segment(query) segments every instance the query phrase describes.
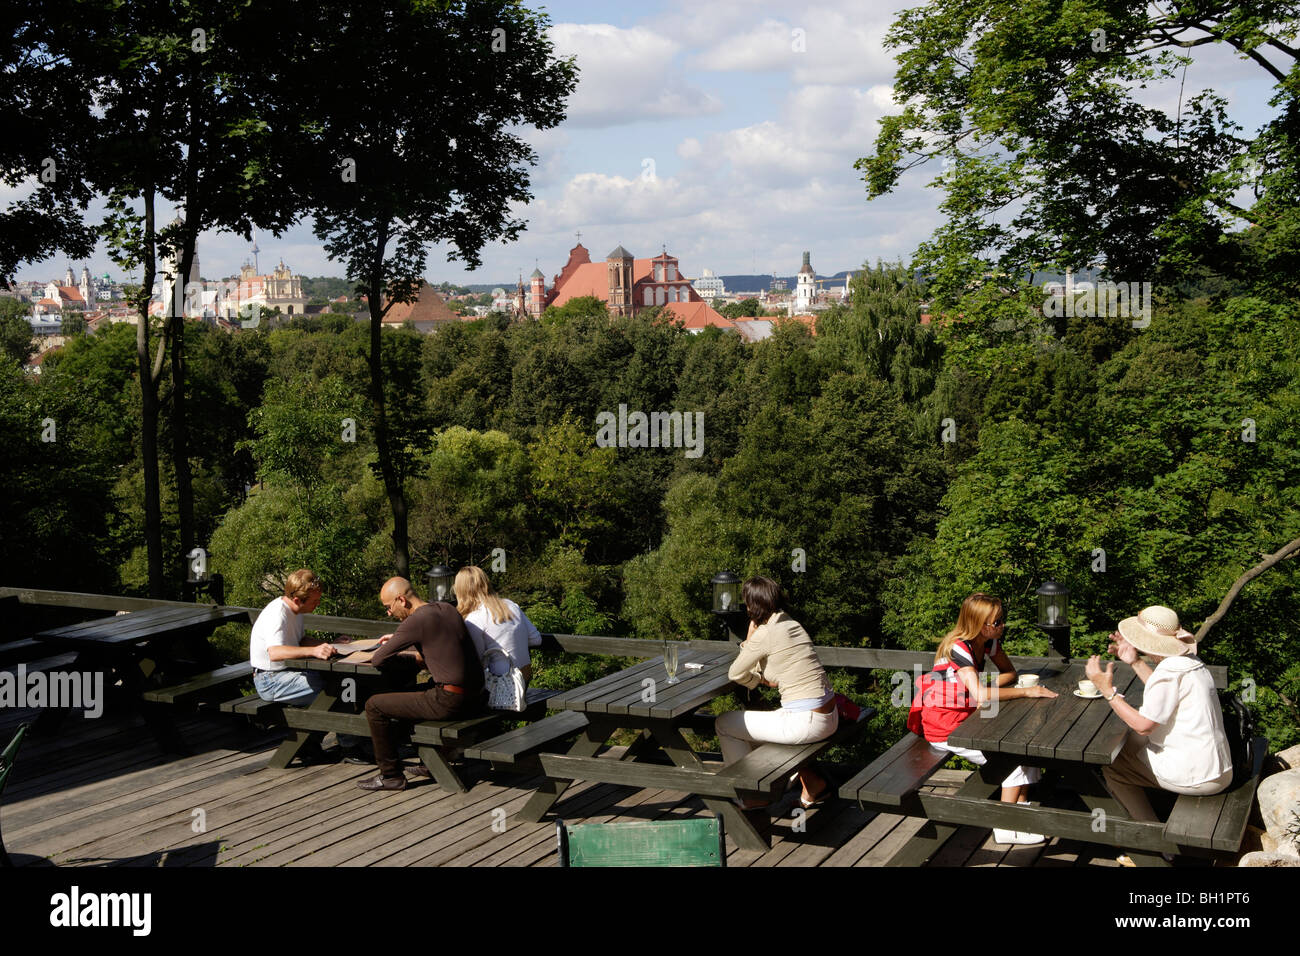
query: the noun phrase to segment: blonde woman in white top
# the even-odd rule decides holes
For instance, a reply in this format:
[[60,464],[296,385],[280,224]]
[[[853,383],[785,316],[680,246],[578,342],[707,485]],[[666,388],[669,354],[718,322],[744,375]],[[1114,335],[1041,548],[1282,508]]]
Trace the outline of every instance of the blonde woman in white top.
[[[466,566],[457,573],[454,586],[458,607],[481,661],[496,675],[508,673],[510,666],[520,668],[527,686],[531,679],[530,647],[541,645],[540,633],[516,603],[498,595],[492,587],[486,573],[476,566]],[[490,660],[485,656],[493,649],[500,650],[508,661],[494,655]]]

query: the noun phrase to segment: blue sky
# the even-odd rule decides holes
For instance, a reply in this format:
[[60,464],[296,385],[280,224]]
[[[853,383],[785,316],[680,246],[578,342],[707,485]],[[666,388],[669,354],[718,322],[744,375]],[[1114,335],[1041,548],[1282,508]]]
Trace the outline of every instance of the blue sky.
[[[578,230],[594,258],[621,244],[639,258],[655,254],[663,244],[692,278],[708,267],[717,273],[796,272],[803,249],[811,251],[814,268],[825,275],[878,260],[907,259],[938,224],[938,191],[925,187],[933,172],[919,170],[906,176],[894,194],[869,202],[853,160],[870,152],[880,118],[892,112],[893,61],[881,42],[895,15],[909,3],[814,0],[804,7],[764,0],[667,1],[654,5],[576,1],[547,3],[557,51],[576,56],[582,74],[563,125],[526,136],[538,154],[532,203],[518,211],[529,227],[516,243],[487,245],[482,268],[472,273],[445,259],[445,248],[432,247],[425,275],[435,281],[502,283],[540,267],[549,279],[562,267]],[[1268,118],[1269,83],[1261,69],[1209,45],[1198,48],[1183,97],[1211,84],[1229,100],[1232,117],[1251,133]],[[282,258],[296,273],[342,276],[342,266],[329,261],[306,223],[279,236],[259,235],[263,272]],[[250,247],[242,237],[209,233],[199,239],[201,273],[210,280],[236,274]],[[19,278],[47,280],[63,274],[65,259],[20,267]],[[101,248],[89,263],[94,273],[123,277]],[[1148,102],[1174,108],[1178,84],[1150,91]],[[803,31],[803,50],[796,50],[795,30]]]

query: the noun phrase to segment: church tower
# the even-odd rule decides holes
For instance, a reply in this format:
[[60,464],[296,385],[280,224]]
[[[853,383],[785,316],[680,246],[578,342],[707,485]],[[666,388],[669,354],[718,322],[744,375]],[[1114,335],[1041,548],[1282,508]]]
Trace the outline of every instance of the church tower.
[[634,309],[632,298],[633,276],[633,256],[620,245],[607,256],[607,268],[609,293],[608,304],[611,315],[632,317]]
[[545,299],[545,277],[538,267],[530,276],[530,286],[528,300],[528,314],[534,318],[539,318],[543,310]]
[[88,310],[94,308],[94,291],[88,267],[83,266],[79,287],[80,292]]
[[69,263],[66,271],[63,285],[67,287],[75,287],[76,282],[71,264]]
[[816,298],[815,273],[810,264],[810,251],[804,251],[802,265],[797,275],[797,283],[794,304],[795,314],[809,312]]

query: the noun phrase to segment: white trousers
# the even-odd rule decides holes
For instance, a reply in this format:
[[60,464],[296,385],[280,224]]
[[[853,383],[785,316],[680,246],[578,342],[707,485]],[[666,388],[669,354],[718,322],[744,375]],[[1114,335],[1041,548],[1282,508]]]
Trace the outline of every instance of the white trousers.
[[[1033,767],[1017,766],[1002,783],[1003,788],[1022,786],[1038,782],[1041,777],[1041,769]],[[982,751],[952,746],[945,741],[939,743],[931,742],[930,746],[937,750],[947,751],[963,758],[978,766],[982,766],[988,761]]]
[[715,726],[725,763],[729,765],[742,758],[752,750],[754,743],[764,742],[788,744],[808,743],[826,738],[838,729],[838,710],[832,709],[830,713],[823,714],[812,711],[790,711],[779,709],[774,711],[747,710],[726,712],[716,719]]

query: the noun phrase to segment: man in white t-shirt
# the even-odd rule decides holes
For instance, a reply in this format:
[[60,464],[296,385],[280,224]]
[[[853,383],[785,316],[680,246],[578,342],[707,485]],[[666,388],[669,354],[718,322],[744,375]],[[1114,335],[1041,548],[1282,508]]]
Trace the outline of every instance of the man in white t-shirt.
[[284,660],[314,657],[326,660],[338,653],[332,644],[304,637],[304,615],[313,612],[319,605],[322,595],[321,584],[316,575],[308,569],[301,569],[291,573],[285,583],[284,596],[275,600],[262,611],[253,625],[250,640],[250,659],[254,669],[254,684],[262,699],[302,706],[309,705],[324,686],[318,673],[287,669]]

